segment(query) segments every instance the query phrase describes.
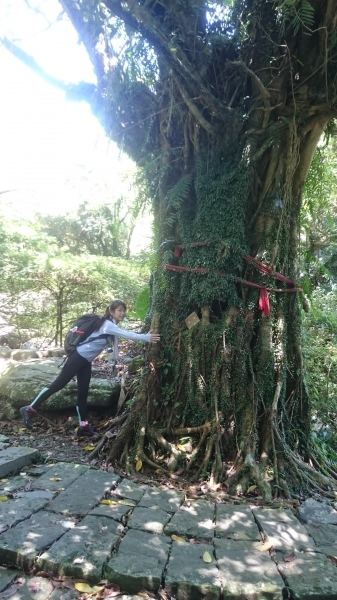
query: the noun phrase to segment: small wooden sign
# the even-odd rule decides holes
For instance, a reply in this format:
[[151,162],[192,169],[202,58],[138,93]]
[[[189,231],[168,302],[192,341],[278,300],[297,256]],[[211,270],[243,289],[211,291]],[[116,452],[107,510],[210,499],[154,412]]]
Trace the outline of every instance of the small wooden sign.
[[185,322],[188,328],[190,329],[197,324],[200,320],[196,312],[192,312],[185,320]]

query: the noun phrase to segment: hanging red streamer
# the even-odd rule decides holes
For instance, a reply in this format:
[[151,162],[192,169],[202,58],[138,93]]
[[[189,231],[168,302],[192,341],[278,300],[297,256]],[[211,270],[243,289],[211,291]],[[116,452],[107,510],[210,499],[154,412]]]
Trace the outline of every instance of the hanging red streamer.
[[266,288],[262,288],[260,291],[259,301],[258,306],[259,310],[263,311],[264,315],[267,317],[271,316],[270,315],[270,305],[269,300],[268,293]]

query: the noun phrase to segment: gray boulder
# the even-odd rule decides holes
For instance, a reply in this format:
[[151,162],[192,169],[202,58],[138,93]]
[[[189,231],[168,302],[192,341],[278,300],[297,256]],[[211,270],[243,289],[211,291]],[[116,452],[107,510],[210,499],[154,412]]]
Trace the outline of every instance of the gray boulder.
[[4,346],[0,346],[0,358],[9,358],[11,354],[11,349],[8,347]]
[[11,358],[16,361],[22,361],[35,358],[38,358],[38,354],[36,350],[28,349],[16,349],[11,351]]
[[300,519],[303,523],[314,524],[322,524],[337,525],[337,511],[333,507],[322,502],[319,502],[312,498],[306,500],[299,506],[298,511]]
[[[60,373],[59,366],[63,360],[52,358],[33,359],[22,362],[15,362],[11,361],[5,371],[0,374],[0,419],[17,417],[17,409],[32,401],[44,387],[48,387]],[[87,405],[91,408],[110,408],[117,403],[120,392],[120,384],[106,379],[91,379]],[[52,411],[69,409],[76,404],[77,386],[76,381],[71,381],[64,389],[54,395],[43,404],[43,411]]]

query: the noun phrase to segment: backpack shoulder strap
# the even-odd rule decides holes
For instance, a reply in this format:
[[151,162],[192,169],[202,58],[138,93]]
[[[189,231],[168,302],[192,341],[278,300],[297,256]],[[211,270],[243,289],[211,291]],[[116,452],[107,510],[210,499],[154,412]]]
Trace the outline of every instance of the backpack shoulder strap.
[[80,346],[82,345],[98,339],[104,339],[108,340],[109,337],[115,337],[108,334],[100,334],[99,336],[91,337],[88,338],[79,343],[78,346]]

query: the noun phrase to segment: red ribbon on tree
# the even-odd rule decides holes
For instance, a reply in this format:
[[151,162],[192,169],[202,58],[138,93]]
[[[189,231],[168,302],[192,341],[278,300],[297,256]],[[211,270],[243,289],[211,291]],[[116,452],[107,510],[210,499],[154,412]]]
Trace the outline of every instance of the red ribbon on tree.
[[271,316],[270,315],[270,305],[269,300],[268,293],[266,288],[261,288],[260,293],[258,306],[259,310],[263,311],[264,315],[267,317]]

